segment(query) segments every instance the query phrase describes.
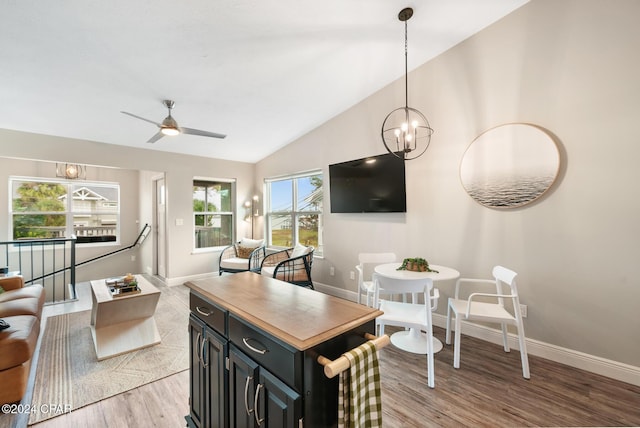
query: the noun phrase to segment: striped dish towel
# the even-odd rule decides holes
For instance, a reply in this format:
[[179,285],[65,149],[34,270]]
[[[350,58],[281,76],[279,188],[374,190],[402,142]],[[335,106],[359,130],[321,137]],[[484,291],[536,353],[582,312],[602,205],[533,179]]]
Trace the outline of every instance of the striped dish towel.
[[382,427],[382,413],[380,379],[376,346],[369,341],[356,348],[343,354],[350,362],[350,368],[339,374],[338,428]]

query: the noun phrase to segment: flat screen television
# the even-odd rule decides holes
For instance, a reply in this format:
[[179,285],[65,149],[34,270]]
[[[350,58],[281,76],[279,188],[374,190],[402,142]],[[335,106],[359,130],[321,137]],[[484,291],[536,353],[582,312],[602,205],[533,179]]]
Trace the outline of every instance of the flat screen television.
[[332,213],[360,213],[383,212],[406,212],[406,198],[405,161],[390,153],[329,165],[330,187],[330,204]]

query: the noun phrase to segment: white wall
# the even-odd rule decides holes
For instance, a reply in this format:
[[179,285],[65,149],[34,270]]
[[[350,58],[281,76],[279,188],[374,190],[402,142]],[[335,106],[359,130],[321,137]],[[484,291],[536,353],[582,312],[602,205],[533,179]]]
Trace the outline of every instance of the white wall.
[[[153,225],[152,202],[153,189],[150,181],[156,174],[164,174],[166,181],[167,211],[167,279],[169,283],[179,283],[187,278],[217,271],[218,252],[193,253],[193,236],[192,185],[194,176],[218,178],[236,179],[238,217],[236,224],[238,237],[250,233],[248,224],[243,221],[244,209],[241,205],[253,195],[254,164],[182,155],[164,152],[131,148],[82,140],[57,137],[0,129],[0,162],[0,180],[6,182],[9,175],[30,175],[48,177],[55,176],[55,164],[50,168],[41,162],[23,162],[29,160],[63,161],[90,165],[87,169],[87,179],[121,181],[121,201],[122,245],[131,245],[145,222]],[[102,278],[105,269],[116,273],[133,271],[142,273],[150,262],[147,247],[153,243],[149,240],[144,243],[143,252],[132,266],[130,258],[131,253],[104,262],[101,269],[93,265],[86,279]],[[77,254],[79,261],[107,251],[95,250]],[[0,193],[0,200],[5,205],[7,200],[6,187]],[[6,229],[0,228],[0,239],[6,239]],[[176,219],[183,219],[183,226],[176,225]],[[0,213],[0,221],[7,216],[6,211]],[[18,172],[29,170],[34,174]],[[23,167],[13,168],[20,162]],[[78,280],[85,280],[84,276]]]
[[[534,0],[409,75],[410,105],[425,113],[436,132],[425,156],[407,163],[408,212],[404,214],[329,214],[328,164],[385,152],[378,132],[387,113],[404,103],[404,80],[399,80],[257,164],[256,183],[267,177],[322,167],[325,175],[324,259],[314,261],[314,281],[354,291],[357,283],[349,278],[360,251],[394,251],[401,257],[423,257],[434,263],[455,267],[465,276],[489,276],[492,265],[503,264],[519,272],[519,288],[529,313],[524,325],[529,338],[638,367],[640,356],[638,303],[640,299],[637,260],[640,255],[640,204],[635,186],[640,180],[640,129],[636,124],[640,108],[640,58],[638,54],[640,1],[620,0],[613,3],[597,0]],[[470,199],[459,182],[459,165],[465,150],[476,136],[494,126],[512,122],[530,122],[550,130],[557,138],[563,158],[560,176],[552,190],[536,203],[514,210],[489,210]],[[446,313],[446,298],[452,293],[453,284],[438,284],[443,297],[438,313]],[[409,39],[409,49],[429,42]],[[329,276],[329,267],[335,267],[336,276]]]

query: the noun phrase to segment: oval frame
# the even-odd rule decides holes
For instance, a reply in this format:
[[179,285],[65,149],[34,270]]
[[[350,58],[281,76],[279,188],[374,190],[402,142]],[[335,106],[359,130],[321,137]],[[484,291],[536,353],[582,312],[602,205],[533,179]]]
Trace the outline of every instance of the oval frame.
[[541,198],[552,186],[557,179],[560,168],[560,151],[552,135],[543,128],[529,123],[509,123],[490,128],[475,138],[467,148],[462,158],[460,166],[460,179],[463,187],[472,199],[486,207],[498,209],[509,209],[525,206]]

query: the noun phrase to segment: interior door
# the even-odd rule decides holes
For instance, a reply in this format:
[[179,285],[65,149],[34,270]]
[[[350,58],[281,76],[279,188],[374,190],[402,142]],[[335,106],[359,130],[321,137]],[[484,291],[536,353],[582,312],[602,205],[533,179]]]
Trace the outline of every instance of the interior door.
[[155,181],[155,198],[156,202],[155,211],[156,226],[154,231],[155,237],[155,241],[154,239],[156,249],[155,254],[155,274],[163,278],[166,278],[166,205],[165,178],[160,178]]

